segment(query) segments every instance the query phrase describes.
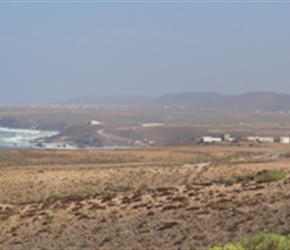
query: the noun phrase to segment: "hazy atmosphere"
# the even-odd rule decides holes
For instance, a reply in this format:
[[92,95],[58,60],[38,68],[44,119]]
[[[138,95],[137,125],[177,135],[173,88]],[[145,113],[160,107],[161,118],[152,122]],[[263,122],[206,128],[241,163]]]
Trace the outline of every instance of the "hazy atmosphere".
[[64,100],[75,97],[94,95],[145,95],[156,96],[168,93],[191,91],[216,91],[228,94],[236,94],[258,90],[290,93],[289,77],[290,53],[290,18],[289,14],[290,2],[257,2],[253,3],[240,1],[225,2],[219,1],[204,2],[128,1],[89,2],[55,1],[0,1],[0,103],[13,104],[45,103]]

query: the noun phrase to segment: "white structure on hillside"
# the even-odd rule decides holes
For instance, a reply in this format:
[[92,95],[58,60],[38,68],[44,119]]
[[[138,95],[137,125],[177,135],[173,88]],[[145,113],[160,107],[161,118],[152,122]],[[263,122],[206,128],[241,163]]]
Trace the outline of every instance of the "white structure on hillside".
[[89,123],[89,125],[103,125],[104,123],[105,122],[101,122],[96,120],[91,120]]
[[225,141],[231,141],[232,138],[231,138],[230,134],[227,133],[222,135],[222,140]]
[[279,143],[289,144],[290,142],[290,137],[280,137],[279,139]]
[[217,137],[205,136],[203,137],[202,137],[201,141],[205,143],[220,142],[222,142],[222,138]]
[[143,122],[142,127],[157,127],[164,126],[164,123],[144,123]]
[[265,137],[253,136],[249,136],[248,139],[250,141],[262,142],[266,142],[270,143],[274,142],[274,138],[272,137]]

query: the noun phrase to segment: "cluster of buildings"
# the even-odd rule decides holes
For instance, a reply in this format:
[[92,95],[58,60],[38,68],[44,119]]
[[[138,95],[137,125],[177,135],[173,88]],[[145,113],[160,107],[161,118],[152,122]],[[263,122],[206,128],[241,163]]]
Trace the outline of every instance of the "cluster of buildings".
[[200,141],[200,142],[204,143],[225,142],[249,142],[268,143],[272,143],[276,142],[279,143],[290,144],[290,137],[284,136],[276,138],[267,136],[249,136],[244,134],[236,138],[233,138],[229,135],[231,134],[224,134],[218,137],[208,136],[203,136]]

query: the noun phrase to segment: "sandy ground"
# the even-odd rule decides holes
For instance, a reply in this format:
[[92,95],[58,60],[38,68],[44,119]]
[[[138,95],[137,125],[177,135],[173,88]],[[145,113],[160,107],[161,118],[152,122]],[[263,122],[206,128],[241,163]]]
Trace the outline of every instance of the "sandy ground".
[[[290,182],[288,148],[282,145],[271,145],[263,147],[249,147],[245,145],[239,147],[217,146],[194,146],[172,147],[131,151],[67,151],[63,152],[55,151],[24,152],[12,151],[1,152],[2,164],[0,171],[0,249],[206,249],[211,245],[236,240],[259,231],[267,230],[286,233],[290,233]],[[281,180],[268,183],[257,183],[253,181],[238,182],[232,185],[220,182],[221,178],[226,178],[260,172],[266,169],[277,169],[286,172],[286,176]]]

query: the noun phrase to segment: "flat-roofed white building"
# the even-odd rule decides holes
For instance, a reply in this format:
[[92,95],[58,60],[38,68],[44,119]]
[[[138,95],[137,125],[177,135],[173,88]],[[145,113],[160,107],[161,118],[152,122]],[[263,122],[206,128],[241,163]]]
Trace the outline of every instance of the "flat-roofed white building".
[[142,127],[157,127],[164,126],[164,123],[144,123],[143,122]]
[[205,143],[220,142],[222,142],[222,138],[217,137],[205,136],[203,137],[202,137],[201,141]]
[[105,122],[101,122],[97,120],[91,120],[89,123],[89,125],[103,125],[104,123]]
[[249,136],[248,139],[250,141],[265,142],[271,143],[274,142],[274,138],[272,137],[265,137],[253,136]]
[[290,142],[290,137],[280,137],[279,139],[279,143],[289,144]]

